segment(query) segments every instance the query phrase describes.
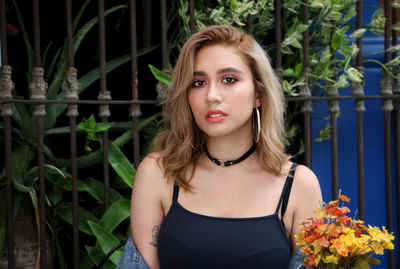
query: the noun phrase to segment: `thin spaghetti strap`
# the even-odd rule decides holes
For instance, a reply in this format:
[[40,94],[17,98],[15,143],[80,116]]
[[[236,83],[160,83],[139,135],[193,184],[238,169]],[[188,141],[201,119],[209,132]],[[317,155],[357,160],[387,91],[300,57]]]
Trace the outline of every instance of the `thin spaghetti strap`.
[[285,213],[289,197],[290,191],[291,189],[294,176],[294,172],[297,165],[297,163],[293,163],[290,169],[283,188],[279,201],[278,205],[276,209],[275,214],[278,214],[280,207],[281,209],[281,217],[283,220],[284,213]]
[[173,201],[177,201],[179,191],[179,187],[175,182],[173,192]]

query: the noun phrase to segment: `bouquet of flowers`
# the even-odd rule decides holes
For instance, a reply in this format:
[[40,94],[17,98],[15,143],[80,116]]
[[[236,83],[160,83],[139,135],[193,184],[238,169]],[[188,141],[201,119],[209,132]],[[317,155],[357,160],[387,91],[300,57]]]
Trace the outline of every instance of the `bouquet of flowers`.
[[[302,223],[303,227],[296,235],[296,244],[302,246],[301,252],[305,254],[303,265],[307,268],[344,268],[359,268],[366,269],[370,268],[370,264],[380,264],[379,260],[372,257],[372,255],[377,254],[383,255],[385,249],[394,250],[393,241],[395,237],[382,226],[382,231],[379,227],[365,226],[363,220],[357,220],[346,215],[351,210],[343,204],[351,200],[344,195],[339,195],[339,199],[323,204],[322,208],[318,208],[315,212],[315,217],[309,218],[307,222]],[[342,200],[342,206],[338,205]]]

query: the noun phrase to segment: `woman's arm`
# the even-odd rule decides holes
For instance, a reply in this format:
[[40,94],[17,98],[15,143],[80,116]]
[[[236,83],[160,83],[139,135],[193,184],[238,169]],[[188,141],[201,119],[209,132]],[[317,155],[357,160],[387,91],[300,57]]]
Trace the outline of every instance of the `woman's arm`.
[[137,170],[132,191],[131,206],[131,226],[133,238],[138,250],[142,255],[148,266],[152,269],[157,269],[160,267],[157,253],[158,235],[164,216],[161,200],[162,196],[162,193],[167,185],[167,183],[160,168],[157,164],[156,158],[152,155],[147,157],[142,161]]
[[293,208],[293,217],[290,235],[290,239],[292,243],[293,247],[293,253],[298,247],[295,242],[295,235],[302,227],[300,224],[307,220],[309,217],[313,217],[316,209],[322,205],[322,196],[320,186],[318,180],[316,176],[310,169],[303,165],[299,165],[296,169],[295,174],[293,181],[292,192],[290,198]]

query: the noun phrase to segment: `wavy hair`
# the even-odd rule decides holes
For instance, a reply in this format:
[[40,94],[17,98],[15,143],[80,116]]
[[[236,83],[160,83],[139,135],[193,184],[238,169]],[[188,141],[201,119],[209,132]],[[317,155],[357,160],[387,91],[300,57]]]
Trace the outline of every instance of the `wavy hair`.
[[165,120],[168,126],[155,140],[156,147],[160,154],[157,162],[163,167],[166,178],[175,180],[178,185],[186,190],[191,190],[190,181],[195,171],[195,161],[203,151],[206,140],[206,136],[196,124],[189,105],[187,93],[192,81],[195,55],[203,47],[217,44],[236,48],[252,71],[255,88],[261,101],[261,135],[257,147],[261,163],[266,170],[276,175],[282,174],[283,164],[288,161],[289,156],[285,154],[284,141],[284,118],[285,104],[282,89],[270,63],[269,57],[259,44],[249,35],[234,27],[225,25],[210,26],[192,35],[185,43],[182,48],[178,59],[173,71],[171,83],[167,91],[167,97],[164,103]]

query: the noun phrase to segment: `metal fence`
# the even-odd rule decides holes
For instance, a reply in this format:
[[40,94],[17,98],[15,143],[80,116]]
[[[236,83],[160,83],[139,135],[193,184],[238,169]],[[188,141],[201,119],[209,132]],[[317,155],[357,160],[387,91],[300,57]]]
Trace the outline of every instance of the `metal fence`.
[[[77,150],[77,119],[79,107],[86,105],[96,105],[100,108],[98,115],[102,122],[107,122],[110,115],[109,105],[130,105],[130,115],[132,119],[133,145],[133,161],[136,166],[140,160],[140,140],[138,124],[141,106],[146,105],[157,104],[159,100],[138,100],[137,53],[136,0],[129,0],[130,23],[131,69],[131,100],[112,100],[107,86],[106,65],[106,45],[104,11],[104,0],[98,0],[99,30],[99,43],[100,88],[97,100],[79,100],[78,93],[80,85],[77,79],[77,69],[74,64],[72,25],[72,0],[65,0],[66,22],[66,34],[68,53],[68,66],[63,85],[65,96],[63,100],[46,100],[47,86],[43,74],[40,31],[39,0],[32,0],[33,13],[34,65],[32,72],[32,81],[29,86],[31,99],[12,99],[13,86],[18,87],[18,81],[12,82],[12,69],[8,60],[5,0],[0,0],[1,59],[2,63],[0,75],[0,101],[4,130],[4,150],[1,155],[5,157],[5,188],[7,204],[7,224],[8,268],[15,268],[14,245],[13,200],[12,149],[11,125],[12,121],[12,105],[18,103],[35,104],[33,115],[37,120],[37,160],[38,168],[40,225],[39,229],[40,239],[40,254],[41,268],[46,268],[46,234],[45,167],[43,118],[46,114],[46,104],[68,104],[67,116],[69,120],[70,136],[70,155],[72,180],[73,222],[73,244],[74,268],[79,268],[78,191],[77,185],[78,175]],[[326,97],[311,97],[309,46],[309,34],[307,30],[303,35],[303,73],[307,79],[306,83],[300,90],[300,96],[287,98],[287,102],[300,102],[302,106],[305,153],[305,165],[311,166],[311,133],[310,120],[313,102],[328,102],[331,128],[332,196],[337,198],[338,180],[338,169],[337,115],[339,111],[339,100],[355,100],[356,126],[357,138],[359,211],[360,219],[364,218],[365,211],[364,204],[364,163],[363,124],[364,100],[377,99],[382,100],[385,119],[385,165],[386,205],[388,230],[393,232],[393,208],[391,164],[391,151],[394,146],[395,158],[395,174],[397,205],[396,215],[400,217],[400,203],[398,199],[400,192],[400,154],[399,111],[400,89],[399,82],[393,79],[384,70],[381,85],[381,96],[364,96],[363,83],[354,83],[352,96],[338,96],[338,90],[331,84]],[[281,33],[281,15],[282,1],[275,1],[275,17],[276,50],[275,69],[278,75],[282,76]],[[167,11],[166,0],[160,0],[161,14],[161,33],[162,69],[167,70],[168,66],[167,38]],[[103,171],[105,208],[110,205],[109,188],[110,184],[108,158],[108,131],[104,131],[102,135],[103,143]],[[397,31],[390,32],[390,21],[386,19],[385,34],[385,49],[397,45]],[[363,2],[357,1],[357,28],[362,28],[362,20]],[[190,25],[193,32],[195,28],[194,11],[194,0],[189,0],[189,7],[191,19]],[[308,0],[304,0],[303,11],[303,24],[308,24]],[[385,14],[391,14],[391,1],[385,0],[384,4]],[[389,252],[389,268],[395,268],[394,252]],[[386,51],[385,62],[397,57],[397,53]],[[357,70],[363,72],[361,51],[357,58]],[[357,41],[358,49],[362,50],[363,43],[361,36]],[[392,23],[397,24],[397,12],[393,12]],[[391,131],[394,131],[394,145],[391,145]],[[248,23],[248,31],[252,32],[252,24]],[[397,231],[400,227],[399,218],[397,218]],[[398,74],[397,66],[393,71]],[[336,30],[333,26],[332,33]]]

